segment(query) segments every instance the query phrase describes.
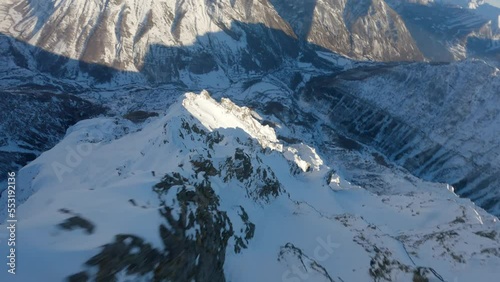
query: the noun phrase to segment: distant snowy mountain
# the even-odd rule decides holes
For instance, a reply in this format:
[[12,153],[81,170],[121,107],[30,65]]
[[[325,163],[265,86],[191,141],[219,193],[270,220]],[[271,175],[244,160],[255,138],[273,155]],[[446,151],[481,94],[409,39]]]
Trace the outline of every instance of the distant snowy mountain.
[[[500,38],[492,16],[498,9],[480,1],[458,1],[454,4],[419,0],[308,0],[304,1],[246,0],[131,0],[111,1],[55,0],[4,0],[0,5],[0,171],[17,171],[18,228],[18,273],[14,278],[0,271],[0,281],[301,281],[496,281],[500,274],[500,189],[500,99]],[[0,242],[6,239],[6,205],[0,204]],[[3,172],[0,176],[0,201],[6,198]],[[0,243],[0,252],[5,253],[7,245]]]
[[[407,1],[387,0],[401,16],[424,56],[432,61],[445,62],[460,60],[473,57],[496,61],[497,65],[500,58],[500,45],[498,41],[500,37],[500,30],[498,26],[498,16],[500,12],[500,8],[478,2],[470,2],[474,9],[464,7],[466,1],[457,1],[453,6],[451,2],[441,1]],[[456,4],[461,2],[463,5]]]
[[[0,17],[4,18],[0,31],[57,54],[91,63],[97,63],[125,70],[141,70],[150,52],[162,52],[166,55],[190,58],[188,53],[177,53],[173,47],[163,51],[157,51],[155,45],[174,47],[182,46],[192,50],[203,51],[215,58],[210,58],[211,64],[221,66],[221,61],[227,65],[230,59],[246,68],[249,60],[259,65],[251,51],[247,53],[241,48],[271,48],[273,41],[284,47],[288,42],[262,31],[262,26],[292,38],[297,37],[341,54],[355,58],[387,61],[400,60],[423,60],[402,20],[383,0],[365,1],[357,8],[354,1],[305,1],[294,2],[229,0],[207,1],[194,1],[133,0],[100,2],[78,1],[15,1],[9,0],[0,5]],[[254,35],[267,40],[266,46],[254,46]],[[223,54],[216,53],[223,50]]]
[[[214,70],[216,65],[223,68],[231,60],[247,68],[246,59],[259,64],[253,52],[245,53],[242,47],[252,48],[252,36],[263,36],[268,39],[267,49],[274,43],[284,47],[285,43],[275,36],[261,32],[260,24],[292,38],[299,38],[344,55],[357,59],[368,59],[380,61],[407,60],[423,60],[422,55],[401,17],[382,0],[357,2],[345,1],[308,1],[304,2],[250,1],[222,1],[210,2],[188,1],[150,1],[129,0],[120,2],[56,1],[43,2],[37,1],[7,1],[0,6],[0,15],[4,20],[0,27],[2,32],[54,53],[90,63],[97,63],[125,70],[142,70],[149,54],[155,57],[167,55],[173,64],[184,56],[190,66],[189,53],[183,54],[170,47],[161,52],[156,46],[189,46],[188,50],[204,51],[211,65],[191,67],[205,72]],[[224,50],[224,54],[217,54],[216,50]],[[167,65],[161,62],[158,67]],[[211,34],[204,37],[198,35]]]
[[403,166],[413,173],[425,179],[453,184],[458,194],[469,197],[486,209],[495,214],[500,214],[500,140],[497,135],[500,125],[500,106],[498,102],[500,85],[500,70],[481,61],[467,61],[456,64],[443,64],[439,65],[415,64],[396,66],[376,66],[356,69],[328,77],[321,77],[311,81],[303,92],[303,98],[307,103],[307,108],[313,109],[323,123],[327,124],[355,139],[377,149],[390,159]]
[[[29,282],[43,276],[45,280],[95,281],[299,281],[440,281],[466,280],[495,281],[499,274],[497,266],[500,262],[500,227],[498,220],[467,200],[458,198],[446,185],[424,182],[402,171],[382,175],[394,188],[376,193],[350,183],[335,171],[337,164],[329,162],[320,152],[301,140],[290,143],[281,139],[269,125],[263,125],[265,117],[226,99],[216,102],[205,92],[198,94],[188,93],[159,116],[136,124],[122,118],[100,118],[83,121],[72,127],[60,143],[19,172],[19,221],[18,274],[1,273],[2,280]],[[374,158],[367,154],[364,163],[375,163]],[[337,147],[338,155],[347,153],[341,147]],[[287,125],[280,124],[282,132]],[[0,247],[4,253],[6,245]]]
[[[329,51],[357,60],[384,61],[452,61],[469,57],[496,58],[498,51],[492,28],[495,24],[469,10],[439,5],[435,7],[392,0],[334,1],[315,0],[303,1],[248,1],[238,0],[194,1],[134,0],[101,2],[85,1],[7,1],[0,3],[0,32],[41,49],[73,60],[50,64],[50,71],[60,77],[88,80],[87,76],[102,81],[165,83],[179,82],[188,83],[193,80],[217,80],[220,85],[227,85],[244,75],[273,70],[300,60],[311,62],[318,59],[310,49]],[[39,51],[33,52],[15,43],[16,54],[30,61],[36,60]],[[115,72],[104,73],[99,69],[103,66],[133,74],[116,76]],[[468,38],[481,40],[470,43]],[[483,49],[491,49],[486,55]]]

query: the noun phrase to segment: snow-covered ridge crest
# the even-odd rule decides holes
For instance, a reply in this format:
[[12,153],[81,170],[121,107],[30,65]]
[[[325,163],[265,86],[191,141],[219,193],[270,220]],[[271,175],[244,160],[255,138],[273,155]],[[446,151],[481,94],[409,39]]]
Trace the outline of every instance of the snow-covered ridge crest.
[[[166,110],[165,116],[136,124],[125,118],[96,118],[81,121],[68,129],[64,138],[61,142],[25,167],[19,173],[20,190],[16,193],[18,205],[22,204],[39,191],[52,187],[55,191],[73,189],[74,185],[65,185],[72,182],[80,185],[98,187],[106,185],[116,180],[108,171],[117,172],[119,177],[125,179],[135,174],[137,170],[149,173],[154,170],[158,175],[167,173],[162,156],[169,156],[177,150],[195,151],[200,145],[186,136],[183,126],[190,124],[198,128],[203,126],[210,131],[220,131],[231,140],[240,138],[243,143],[259,144],[263,149],[278,152],[292,165],[296,164],[302,171],[321,171],[320,174],[326,174],[329,167],[323,165],[323,161],[314,148],[301,143],[284,146],[278,139],[274,129],[267,125],[263,125],[251,115],[255,115],[250,108],[238,106],[226,98],[222,98],[220,103],[214,99],[204,90],[200,94],[186,93]],[[106,157],[114,151],[127,152],[126,157],[122,156],[118,158]],[[5,219],[7,206],[0,206],[0,223]],[[227,134],[223,129],[236,129]],[[249,143],[246,139],[252,139]]]
[[268,125],[263,125],[253,116],[250,108],[243,106],[238,106],[228,98],[222,98],[220,103],[213,99],[205,89],[200,94],[190,93],[185,94],[182,105],[191,115],[197,119],[208,129],[212,131],[218,128],[240,128],[258,141],[262,147],[282,152],[287,159],[296,163],[304,172],[310,169],[319,170],[323,162],[314,149],[304,144],[298,144],[288,147],[280,143],[273,128]]
[[268,147],[272,149],[282,150],[277,138],[274,130],[267,125],[263,126],[255,119],[251,116],[251,110],[247,107],[239,107],[227,98],[222,98],[220,103],[213,99],[205,89],[200,94],[190,93],[185,94],[185,98],[182,102],[183,106],[206,127],[211,131],[218,128],[241,128],[251,136],[259,141],[263,147]]
[[[400,193],[376,194],[362,187],[349,185],[334,161],[325,158],[325,166],[311,147],[297,142],[283,147],[283,152],[262,145],[252,134],[261,138],[264,132],[274,147],[280,144],[273,129],[260,124],[251,109],[237,106],[227,99],[218,102],[204,92],[200,94],[188,93],[166,109],[165,115],[134,123],[130,119],[102,117],[81,121],[70,130],[59,144],[19,171],[17,195],[19,227],[17,256],[23,258],[17,267],[34,271],[19,271],[15,281],[35,281],[41,274],[46,281],[67,281],[69,277],[88,277],[87,281],[94,281],[99,272],[108,275],[116,281],[150,281],[164,267],[169,270],[159,274],[162,281],[297,281],[298,277],[307,277],[301,281],[377,281],[385,277],[385,281],[437,281],[429,269],[434,270],[448,282],[457,277],[464,281],[496,281],[500,256],[500,228],[496,219],[466,200],[458,198],[442,185],[425,182],[405,174],[383,172],[383,178]],[[300,159],[321,167],[319,172],[300,173],[294,164]],[[57,162],[72,168],[57,180],[52,165]],[[203,275],[208,272],[218,274],[217,278],[195,279],[177,278],[182,274]],[[0,223],[0,238],[7,233],[6,223]],[[62,259],[65,267],[53,265],[54,258]],[[1,272],[0,281],[8,281],[9,273]],[[7,244],[0,244],[0,253],[7,253]],[[163,264],[150,263],[148,254]],[[135,272],[128,272],[136,265],[142,266]],[[308,139],[303,139],[305,143],[316,144]],[[284,121],[281,128],[290,129]],[[174,258],[183,258],[179,265]],[[423,276],[428,280],[415,280]],[[328,165],[335,169],[326,171]]]

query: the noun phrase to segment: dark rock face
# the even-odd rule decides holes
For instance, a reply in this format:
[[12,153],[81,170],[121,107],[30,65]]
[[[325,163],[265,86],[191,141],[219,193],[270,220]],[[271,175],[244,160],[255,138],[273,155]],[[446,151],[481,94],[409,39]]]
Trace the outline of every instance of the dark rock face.
[[92,234],[94,231],[95,226],[93,223],[86,219],[80,216],[74,216],[67,219],[63,222],[58,225],[61,229],[68,230],[81,229],[85,230],[87,234]]
[[253,173],[253,169],[250,158],[242,149],[237,149],[235,153],[234,158],[229,158],[226,160],[227,168],[228,168],[227,173],[228,174],[225,179],[226,181],[230,178],[234,176],[241,182],[249,178]]
[[[165,248],[161,250],[154,248],[137,236],[126,234],[117,235],[114,242],[104,245],[100,253],[86,261],[86,267],[97,268],[97,274],[91,278],[97,281],[116,281],[116,273],[123,271],[128,275],[137,275],[151,277],[151,281],[225,281],[223,269],[228,241],[234,234],[231,222],[225,212],[218,210],[219,201],[210,184],[207,180],[194,183],[183,177],[178,173],[174,172],[166,175],[161,182],[155,185],[154,190],[161,200],[170,193],[174,193],[178,204],[174,206],[164,202],[160,214],[166,221],[158,227]],[[243,208],[241,218],[247,227],[246,232],[245,243],[252,238],[255,227],[250,221]],[[68,277],[68,281],[89,281],[90,275],[87,270]],[[247,247],[242,238],[238,236],[236,242],[235,252]]]
[[[248,196],[256,201],[261,201],[268,202],[279,195],[284,190],[281,184],[270,167],[261,164],[259,158],[245,153],[243,149],[237,148],[233,157],[229,157],[221,164],[220,171],[224,172],[223,175],[223,181],[228,182],[234,178],[245,185]],[[252,165],[252,161],[253,161],[260,165],[255,167]]]
[[138,111],[133,111],[126,114],[123,117],[135,123],[138,123],[143,122],[147,119],[151,117],[157,117],[159,114],[155,112],[149,112],[140,110]]
[[[166,256],[160,262],[155,271],[155,276],[168,281],[225,281],[223,267],[227,243],[233,232],[231,223],[225,212],[218,211],[218,197],[212,189],[208,180],[194,185],[194,191],[181,188],[177,195],[181,212],[174,211],[172,207],[166,206],[160,211],[169,225],[160,225],[160,233],[166,249]],[[196,225],[200,225],[195,236],[188,235],[188,230]],[[189,210],[188,205],[196,205],[196,210]]]
[[[149,244],[145,242],[137,236],[120,234],[115,236],[115,241],[103,246],[101,252],[89,259],[85,264],[89,267],[97,267],[97,273],[92,281],[104,282],[105,281],[116,281],[116,273],[124,270],[129,274],[133,274],[144,275],[153,271],[156,264],[158,264],[161,258],[161,254]],[[90,275],[84,271],[68,277],[68,281],[89,281]]]

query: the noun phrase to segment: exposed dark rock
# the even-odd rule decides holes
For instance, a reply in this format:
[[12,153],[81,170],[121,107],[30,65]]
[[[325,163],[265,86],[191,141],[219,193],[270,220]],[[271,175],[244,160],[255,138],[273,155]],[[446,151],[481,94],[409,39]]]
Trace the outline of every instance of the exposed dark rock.
[[[81,272],[67,278],[71,281],[88,281],[76,279],[91,279],[98,282],[105,281],[116,281],[116,274],[124,271],[128,275],[152,276],[152,281],[173,281],[177,282],[192,281],[225,281],[223,268],[228,241],[234,234],[231,222],[225,212],[218,210],[219,200],[208,181],[192,182],[175,172],[164,176],[163,181],[153,186],[161,202],[167,193],[176,193],[176,207],[164,205],[160,212],[165,221],[158,229],[165,248],[161,250],[154,248],[137,236],[125,234],[117,235],[114,242],[104,245],[101,252],[88,260],[85,266],[97,269],[95,277],[89,277],[89,273],[94,273],[94,271]],[[245,243],[253,237],[255,226],[249,219],[245,211],[241,208],[241,218],[246,227],[243,231]],[[172,189],[177,186],[177,190]]]
[[[160,211],[169,225],[160,225],[160,234],[164,243],[166,255],[155,270],[155,277],[170,281],[225,281],[223,267],[227,243],[233,232],[229,219],[225,213],[218,210],[218,200],[211,187],[209,182],[203,180],[200,184],[194,184],[195,191],[181,189],[177,195],[180,211],[174,217],[174,209],[166,207]],[[188,236],[188,229],[194,228],[195,224],[199,227],[194,236]],[[194,205],[195,209],[188,209],[188,205]]]
[[133,111],[128,113],[123,116],[124,118],[129,120],[135,123],[138,123],[143,122],[147,119],[151,117],[157,117],[158,115],[158,113],[154,112],[148,112],[140,110],[138,111]]
[[150,244],[146,243],[140,238],[133,235],[116,235],[114,242],[104,245],[100,253],[89,259],[86,263],[87,266],[97,268],[97,272],[95,276],[95,282],[101,282],[116,281],[116,274],[121,271],[125,270],[127,274],[131,275],[134,274],[144,275],[153,271],[158,264],[162,257],[159,251],[153,248]]
[[74,274],[68,277],[67,280],[69,282],[87,282],[89,279],[89,275],[85,272],[80,272],[75,274]]
[[242,237],[235,235],[235,239],[236,243],[234,249],[235,253],[239,253],[242,249],[246,249],[249,241],[251,239],[254,237],[255,229],[255,224],[251,223],[249,219],[248,215],[244,209],[244,208],[240,206],[241,211],[240,216],[242,220],[245,225],[245,229],[239,230],[246,236]]
[[488,238],[492,240],[496,240],[495,239],[497,235],[497,232],[494,230],[489,231],[491,232],[481,231],[475,233],[475,234],[483,237]]
[[172,187],[177,185],[181,185],[187,182],[188,180],[180,175],[179,173],[175,172],[171,173],[173,174],[169,174],[165,175],[161,182],[156,184],[153,189],[158,193],[162,193],[166,192]]
[[192,159],[191,162],[194,168],[196,173],[203,172],[205,172],[205,176],[214,176],[219,174],[219,172],[214,166],[211,160],[198,157],[199,158]]
[[74,230],[80,228],[85,230],[87,234],[91,234],[94,232],[95,226],[93,223],[86,219],[80,216],[74,216],[67,219],[63,222],[58,225],[61,228],[67,230]]
[[253,168],[252,166],[250,157],[244,153],[242,149],[236,149],[234,157],[228,157],[220,170],[224,170],[226,173],[224,180],[226,182],[233,178],[235,178],[242,182],[246,180],[251,176],[253,172]]

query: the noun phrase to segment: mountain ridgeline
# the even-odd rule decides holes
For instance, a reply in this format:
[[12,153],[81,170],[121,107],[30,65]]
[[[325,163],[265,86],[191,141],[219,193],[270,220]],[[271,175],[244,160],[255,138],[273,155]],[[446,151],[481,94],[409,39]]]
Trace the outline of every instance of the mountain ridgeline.
[[[493,48],[496,33],[490,21],[470,11],[441,5],[421,5],[380,0],[276,1],[227,0],[207,1],[187,1],[135,0],[95,2],[81,1],[19,1],[7,0],[0,5],[0,16],[5,19],[0,26],[1,32],[56,54],[81,61],[109,66],[121,70],[138,71],[153,66],[152,74],[188,64],[192,73],[204,73],[220,69],[227,73],[241,65],[245,72],[251,68],[265,70],[295,53],[308,43],[356,60],[387,61],[421,61],[425,59],[440,61],[452,61],[476,54],[473,43],[469,49],[467,43],[475,38],[483,39]],[[182,52],[157,50],[155,46],[182,47]],[[203,60],[205,65],[189,64],[190,58],[195,61]],[[158,62],[155,67],[148,60],[150,55]],[[163,82],[167,79],[152,75],[155,81]],[[256,58],[260,52],[269,53],[265,58]]]
[[[125,0],[90,1],[78,0],[3,0],[0,7],[0,169],[17,171],[17,201],[19,212],[19,270],[14,281],[180,281],[495,281],[500,275],[500,189],[500,38],[496,20],[490,16],[498,9],[481,1],[381,0]],[[7,207],[0,204],[0,230],[6,230]]]

